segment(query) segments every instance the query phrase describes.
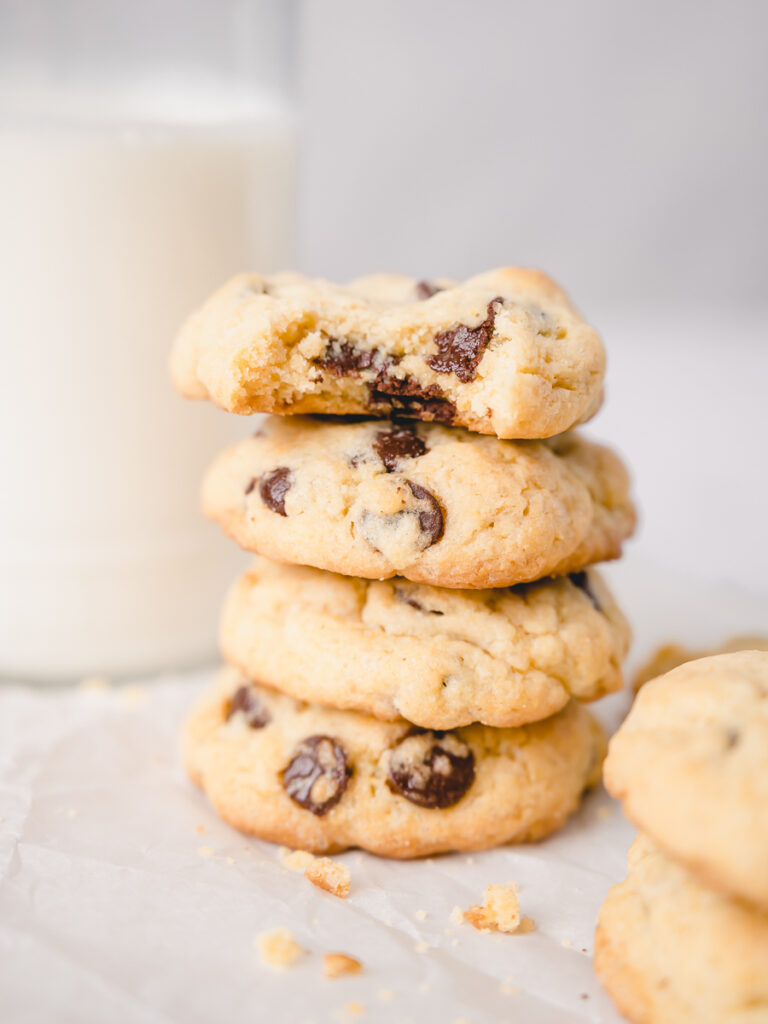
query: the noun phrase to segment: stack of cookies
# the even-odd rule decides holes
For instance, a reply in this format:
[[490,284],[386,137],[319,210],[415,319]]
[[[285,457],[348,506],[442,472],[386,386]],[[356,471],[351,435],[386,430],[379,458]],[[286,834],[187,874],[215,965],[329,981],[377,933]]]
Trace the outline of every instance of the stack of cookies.
[[635,1024],[766,1024],[768,1020],[768,652],[746,651],[692,661],[644,685],[624,725],[612,739],[605,767],[606,784],[642,832],[630,851],[628,878],[610,891],[600,913],[595,948],[596,972],[622,1012]]
[[239,414],[274,413],[250,436],[221,455],[204,480],[204,510],[257,559],[226,599],[221,626],[221,650],[228,665],[185,726],[186,767],[227,821],[254,835],[320,853],[355,846],[397,858],[540,838],[562,824],[601,772],[602,731],[582,705],[620,687],[628,626],[592,563],[616,557],[635,524],[626,471],[614,453],[567,430],[593,415],[601,401],[605,357],[602,343],[555,284],[538,272],[507,267],[459,284],[380,275],[337,286],[291,274],[238,276],[187,322],[173,352],[172,373],[180,391]]

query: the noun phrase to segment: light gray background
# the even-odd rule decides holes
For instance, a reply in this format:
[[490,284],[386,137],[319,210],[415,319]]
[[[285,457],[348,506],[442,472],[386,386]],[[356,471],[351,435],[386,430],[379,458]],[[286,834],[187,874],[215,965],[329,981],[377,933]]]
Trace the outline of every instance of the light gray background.
[[764,299],[767,243],[768,107],[768,4],[759,0],[647,0],[641,4],[617,0],[389,0],[307,0],[303,12],[302,76],[306,119],[302,195],[304,219],[300,253],[305,269],[337,277],[390,266],[418,274],[466,274],[508,261],[543,266],[562,280],[588,311],[608,301],[753,304]]
[[[562,283],[606,339],[609,362],[606,407],[587,430],[621,450],[631,467],[642,515],[639,536],[617,568],[620,593],[636,623],[645,610],[634,606],[633,573],[651,562],[663,588],[676,573],[723,582],[723,612],[731,601],[730,585],[768,593],[768,491],[765,383],[768,379],[768,202],[768,3],[753,0],[650,0],[641,4],[614,0],[545,0],[537,3],[468,0],[308,0],[303,9],[302,82],[304,121],[299,260],[303,270],[333,278],[392,268],[422,276],[468,275],[506,262],[542,266]],[[679,635],[680,624],[670,621],[670,636]]]

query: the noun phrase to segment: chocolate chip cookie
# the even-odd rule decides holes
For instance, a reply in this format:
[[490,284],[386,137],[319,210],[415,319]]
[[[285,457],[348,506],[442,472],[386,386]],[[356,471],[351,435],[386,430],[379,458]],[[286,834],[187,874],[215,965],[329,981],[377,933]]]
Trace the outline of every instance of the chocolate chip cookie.
[[546,441],[505,441],[439,425],[370,420],[362,422],[321,422],[303,417],[269,418],[257,433],[222,453],[207,475],[203,489],[203,508],[242,546],[273,559],[369,578],[401,577],[451,588],[504,587],[554,574],[565,574],[620,554],[622,540],[631,534],[635,520],[626,471],[618,458],[607,449],[569,433]]
[[627,816],[665,851],[710,884],[768,910],[768,652],[744,652],[710,657],[687,663],[643,686],[626,721],[612,739],[605,768],[606,787],[622,802]]
[[768,1020],[768,914],[708,888],[660,852],[648,838],[641,835],[630,850],[628,878],[611,889],[600,912],[595,944],[595,968],[601,981],[625,1017],[634,1024],[766,1024]]
[[498,590],[448,590],[402,580],[372,581],[300,567],[282,565],[259,558],[232,588],[223,608],[220,635],[223,656],[244,673],[299,699],[355,710],[389,721],[400,717],[428,729],[451,729],[477,721],[495,727],[511,727],[544,718],[560,710],[572,695],[590,701],[621,687],[621,663],[628,647],[629,627],[596,570]]
[[242,274],[230,281],[187,321],[176,342],[170,367],[177,387],[186,397],[207,398],[231,412],[365,414],[444,422],[507,438],[543,438],[563,432],[593,415],[601,401],[606,356],[598,334],[584,322],[555,283],[538,271],[507,267],[482,274],[460,284],[449,281],[426,282],[393,275],[365,277],[344,286],[287,273],[274,275]]
[[478,724],[447,732],[421,730],[404,721],[384,722],[356,712],[335,710],[303,702],[244,679],[236,670],[226,669],[197,704],[186,723],[183,739],[184,759],[191,778],[203,788],[222,817],[237,828],[259,837],[319,854],[356,846],[387,857],[406,858],[452,850],[477,850],[505,843],[538,839],[558,828],[577,807],[583,789],[598,780],[604,743],[602,731],[590,714],[574,700],[549,719],[515,729],[493,729]]

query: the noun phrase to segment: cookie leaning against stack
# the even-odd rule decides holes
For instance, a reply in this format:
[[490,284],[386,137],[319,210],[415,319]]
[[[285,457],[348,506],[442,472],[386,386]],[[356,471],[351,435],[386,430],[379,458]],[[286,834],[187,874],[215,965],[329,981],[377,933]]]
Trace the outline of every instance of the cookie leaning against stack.
[[605,783],[643,834],[631,853],[628,879],[610,892],[600,915],[596,941],[596,971],[621,1010],[636,1024],[727,1024],[768,1023],[768,652],[747,651],[691,661],[644,685],[626,721],[612,739],[605,767]]
[[635,524],[626,471],[614,453],[570,433],[552,436],[593,415],[600,402],[604,369],[603,345],[552,282],[537,272],[508,268],[456,284],[378,275],[341,287],[292,275],[243,275],[221,289],[183,328],[172,356],[172,374],[182,394],[210,398],[232,412],[323,413],[324,417],[271,417],[217,459],[203,483],[203,508],[242,546],[260,556],[227,597],[221,624],[221,650],[229,665],[194,709],[186,725],[183,746],[187,769],[226,820],[255,835],[318,852],[359,846],[387,856],[405,857],[540,838],[560,825],[578,804],[581,791],[599,777],[603,733],[578,700],[593,700],[618,688],[629,636],[626,623],[591,563],[617,556]]

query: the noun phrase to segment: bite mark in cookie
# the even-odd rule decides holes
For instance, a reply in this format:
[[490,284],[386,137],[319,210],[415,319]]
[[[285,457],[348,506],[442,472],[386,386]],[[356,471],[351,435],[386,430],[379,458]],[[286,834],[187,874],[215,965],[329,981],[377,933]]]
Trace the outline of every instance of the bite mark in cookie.
[[463,384],[475,380],[478,366],[483,357],[492,337],[497,313],[504,300],[499,295],[488,304],[486,318],[476,327],[472,328],[464,324],[459,324],[436,335],[434,339],[438,349],[438,353],[425,359],[427,363],[435,372],[448,373],[453,372]]
[[282,776],[284,788],[293,801],[317,816],[323,816],[338,803],[347,787],[351,769],[348,765],[345,751],[331,736],[314,735],[301,742]]
[[420,807],[445,809],[454,805],[463,797],[472,785],[475,775],[475,759],[471,748],[452,734],[418,730],[408,734],[390,753],[388,787]]
[[396,377],[385,372],[378,376],[375,384],[369,391],[368,404],[372,411],[377,412],[387,411],[408,418],[414,418],[450,424],[454,421],[457,412],[455,404],[444,396],[442,389],[435,384],[421,385],[410,376]]

